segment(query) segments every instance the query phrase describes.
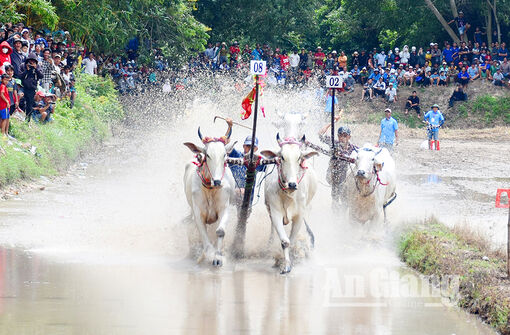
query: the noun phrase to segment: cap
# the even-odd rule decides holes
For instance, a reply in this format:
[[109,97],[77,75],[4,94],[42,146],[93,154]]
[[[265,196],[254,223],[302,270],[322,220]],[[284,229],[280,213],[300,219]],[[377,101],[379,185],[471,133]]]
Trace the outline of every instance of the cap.
[[335,50],[333,50],[332,53],[336,54],[338,52]]
[[439,110],[439,105],[438,104],[434,104],[433,106],[432,104],[432,108],[438,108]]
[[[246,145],[251,146],[252,144],[252,136],[250,135],[248,136],[247,136],[245,140],[243,145]],[[255,147],[258,147],[258,139],[259,138],[255,137]]]
[[45,97],[45,93],[42,91],[38,91],[37,93],[36,91],[36,95],[41,97]]
[[337,131],[338,135],[343,134],[345,134],[350,135],[351,133],[350,129],[346,126],[340,126]]
[[392,112],[390,108],[386,108],[385,111],[386,112],[392,113],[390,112]]

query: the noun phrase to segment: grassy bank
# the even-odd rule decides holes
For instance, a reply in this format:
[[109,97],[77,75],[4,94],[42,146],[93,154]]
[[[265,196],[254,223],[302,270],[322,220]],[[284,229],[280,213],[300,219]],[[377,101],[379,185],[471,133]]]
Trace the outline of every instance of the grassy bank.
[[350,122],[379,124],[384,115],[384,109],[388,107],[394,111],[392,115],[400,123],[412,128],[424,128],[423,124],[413,111],[407,115],[404,114],[406,98],[411,95],[413,90],[417,91],[420,101],[422,113],[427,112],[433,104],[438,103],[446,119],[445,127],[458,129],[471,128],[480,128],[500,126],[510,126],[510,89],[497,87],[487,82],[476,81],[467,87],[468,101],[455,103],[453,108],[448,108],[448,101],[455,87],[451,85],[447,87],[437,87],[419,88],[399,87],[398,102],[390,104],[379,98],[368,101],[360,102],[361,88],[357,87],[354,93],[341,94],[339,98],[340,104],[346,111],[346,120]]
[[510,281],[506,274],[506,261],[504,255],[498,252],[491,251],[487,242],[473,235],[473,233],[455,229],[450,229],[432,219],[422,225],[405,234],[399,244],[401,258],[411,267],[424,274],[440,276],[450,275],[459,276],[460,280],[460,298],[457,304],[472,313],[478,315],[502,334],[510,334]]
[[30,123],[22,122],[16,119],[11,119],[10,133],[15,139],[11,141],[0,140],[0,146],[4,150],[0,150],[0,188],[18,180],[54,175],[67,168],[69,164],[81,154],[102,141],[109,136],[111,123],[120,120],[123,116],[123,111],[112,81],[108,79],[96,76],[80,75],[76,82],[77,95],[74,108],[69,108],[69,101],[64,100],[57,102],[53,117],[54,121],[47,124]]

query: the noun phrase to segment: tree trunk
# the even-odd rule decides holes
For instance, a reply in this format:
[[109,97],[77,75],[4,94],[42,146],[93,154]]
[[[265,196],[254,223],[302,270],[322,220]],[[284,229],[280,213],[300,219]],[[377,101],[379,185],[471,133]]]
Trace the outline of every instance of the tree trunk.
[[492,43],[492,12],[490,7],[489,9],[488,7],[486,20],[487,24],[487,28],[486,28],[488,44],[487,46],[489,49]]
[[455,0],[450,0],[450,5],[452,12],[453,18],[458,17],[458,13],[456,5]]
[[437,9],[433,3],[432,0],[424,0],[427,5],[429,8],[440,22],[445,30],[446,30],[454,42],[459,43],[460,43],[460,39],[459,38],[453,30],[448,24],[447,22],[441,14]]
[[[497,0],[493,0],[493,3],[490,2],[490,0],[487,0],[488,5],[489,5],[492,10],[494,16],[495,24],[496,22],[497,33],[498,43],[501,44],[501,32],[499,20],[497,14]],[[492,30],[491,33],[492,35]]]

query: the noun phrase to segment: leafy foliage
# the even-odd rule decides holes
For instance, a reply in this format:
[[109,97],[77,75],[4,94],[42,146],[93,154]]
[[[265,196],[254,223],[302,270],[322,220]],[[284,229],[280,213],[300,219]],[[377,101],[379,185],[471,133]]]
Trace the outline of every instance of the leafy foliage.
[[26,21],[30,24],[34,23],[47,25],[52,28],[55,28],[58,22],[58,16],[55,11],[56,9],[49,0],[0,0],[0,22],[13,22]]
[[296,47],[303,42],[305,36],[309,36],[315,32],[314,12],[321,2],[317,0],[261,0],[257,1],[249,0],[200,0],[198,4],[199,9],[196,14],[197,19],[211,28],[210,35],[213,40],[232,42],[236,40],[242,43],[255,41],[279,45],[283,47]]

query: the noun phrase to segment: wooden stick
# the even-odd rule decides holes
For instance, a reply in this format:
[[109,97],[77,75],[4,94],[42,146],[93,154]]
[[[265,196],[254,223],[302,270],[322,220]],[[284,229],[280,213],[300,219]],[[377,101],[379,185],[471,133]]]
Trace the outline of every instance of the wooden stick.
[[[234,124],[241,127],[246,128],[250,130],[252,130],[252,128],[236,122],[232,121],[232,124]],[[216,116],[215,115],[213,123],[218,118],[226,121],[226,118],[220,116]]]

